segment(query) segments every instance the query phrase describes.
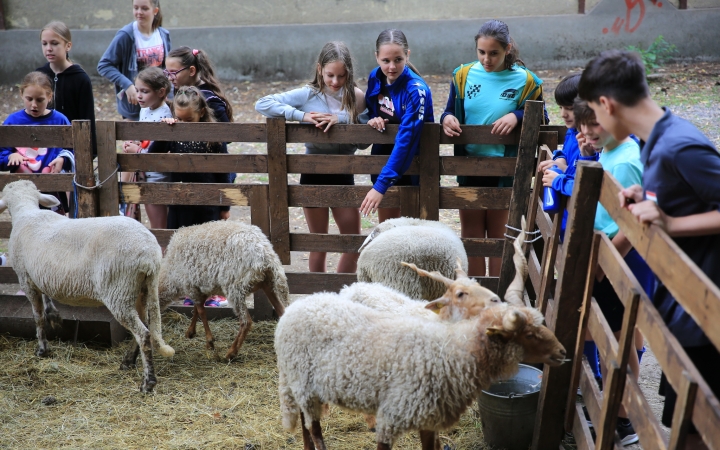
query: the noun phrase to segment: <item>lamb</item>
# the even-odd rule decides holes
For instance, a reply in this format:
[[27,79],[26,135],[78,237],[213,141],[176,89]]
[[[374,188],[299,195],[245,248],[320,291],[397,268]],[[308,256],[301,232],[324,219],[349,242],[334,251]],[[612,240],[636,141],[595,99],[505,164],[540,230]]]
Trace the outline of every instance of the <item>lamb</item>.
[[162,254],[155,237],[140,222],[124,217],[113,217],[70,219],[51,211],[39,209],[39,205],[50,207],[60,205],[54,196],[40,193],[32,182],[23,180],[10,183],[4,187],[0,201],[0,213],[9,207],[13,225],[9,243],[9,255],[21,286],[32,305],[38,340],[37,356],[46,357],[49,353],[45,330],[46,321],[54,327],[62,326],[62,321],[52,299],[68,305],[97,307],[104,304],[119,323],[130,331],[142,350],[143,379],[140,389],[143,393],[151,392],[157,382],[154,370],[151,341],[162,356],[174,356],[174,350],[163,341],[158,296],[158,283]]
[[434,300],[441,296],[445,290],[444,286],[430,278],[423,278],[409,271],[403,270],[400,266],[401,261],[415,264],[429,271],[436,271],[447,277],[452,277],[455,271],[456,262],[459,257],[463,270],[467,270],[467,256],[462,242],[453,230],[440,222],[403,217],[388,220],[378,225],[367,238],[359,250],[360,254],[357,269],[358,281],[371,282],[378,282],[401,292],[413,299]]
[[282,264],[267,238],[258,227],[235,221],[215,221],[178,229],[169,242],[160,272],[159,293],[160,305],[163,310],[173,301],[182,295],[189,295],[196,300],[192,321],[186,333],[187,338],[195,337],[197,317],[201,318],[205,331],[207,349],[214,349],[214,340],[208,324],[203,301],[198,301],[213,295],[225,295],[241,323],[238,335],[227,352],[226,359],[234,360],[252,325],[245,301],[248,295],[260,289],[264,291],[278,316],[282,316],[289,299],[289,290]]
[[319,422],[324,404],[329,403],[377,417],[377,449],[390,449],[399,435],[413,429],[420,430],[423,448],[433,448],[438,430],[452,426],[475,398],[495,381],[508,378],[517,371],[519,362],[544,363],[555,366],[565,361],[566,351],[552,333],[542,325],[543,316],[535,309],[504,304],[482,310],[479,316],[455,323],[427,320],[415,316],[400,317],[396,313],[381,311],[353,302],[335,293],[319,293],[294,301],[279,321],[275,334],[275,348],[278,360],[280,400],[283,428],[293,430],[301,416],[305,448],[325,449]]

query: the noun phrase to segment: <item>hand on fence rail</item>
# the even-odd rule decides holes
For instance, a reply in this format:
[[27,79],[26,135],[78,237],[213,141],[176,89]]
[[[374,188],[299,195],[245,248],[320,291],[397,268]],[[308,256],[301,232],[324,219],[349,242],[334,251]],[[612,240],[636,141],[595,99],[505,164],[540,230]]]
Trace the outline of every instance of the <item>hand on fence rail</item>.
[[385,125],[388,121],[387,119],[379,118],[381,117],[378,117],[371,119],[366,123],[369,125],[380,132],[384,132],[385,130]]
[[383,199],[384,195],[372,188],[368,193],[362,203],[360,209],[360,213],[365,217],[368,215],[376,212],[382,199]]
[[318,128],[324,128],[322,132],[327,132],[330,128],[334,124],[338,123],[339,119],[336,114],[316,112],[309,112],[304,114],[303,118],[303,122],[313,123]]
[[454,137],[459,136],[462,132],[459,121],[455,116],[449,114],[444,117],[442,123],[443,131],[446,135],[450,137]]
[[518,120],[516,115],[512,112],[511,112],[492,123],[493,128],[491,130],[491,134],[507,135],[511,133],[518,124]]

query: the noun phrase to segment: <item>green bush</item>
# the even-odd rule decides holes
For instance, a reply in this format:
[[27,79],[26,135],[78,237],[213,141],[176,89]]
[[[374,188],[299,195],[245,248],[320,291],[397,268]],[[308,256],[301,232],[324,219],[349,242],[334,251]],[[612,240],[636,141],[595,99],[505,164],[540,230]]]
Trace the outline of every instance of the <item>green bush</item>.
[[641,57],[645,67],[646,74],[649,74],[659,67],[667,63],[677,52],[676,46],[667,42],[662,35],[659,35],[649,46],[646,50],[640,47],[632,46],[626,47],[630,51],[637,52]]

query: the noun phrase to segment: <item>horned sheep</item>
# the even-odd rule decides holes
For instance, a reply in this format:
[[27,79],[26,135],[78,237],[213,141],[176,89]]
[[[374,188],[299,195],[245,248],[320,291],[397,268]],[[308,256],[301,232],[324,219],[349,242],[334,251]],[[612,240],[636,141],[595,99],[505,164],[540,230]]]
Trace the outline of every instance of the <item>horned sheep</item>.
[[60,204],[54,196],[40,193],[31,181],[22,180],[7,184],[3,189],[0,204],[0,213],[8,207],[13,221],[9,244],[9,255],[21,287],[31,303],[36,324],[38,340],[37,356],[47,356],[49,352],[45,329],[46,321],[54,327],[62,326],[62,321],[52,299],[64,304],[96,307],[104,304],[119,323],[130,331],[142,350],[143,376],[141,391],[146,393],[152,391],[157,381],[154,372],[151,342],[162,356],[170,357],[175,351],[162,340],[158,294],[158,284],[162,253],[156,239],[146,227],[134,220],[124,217],[112,217],[71,219],[48,210],[39,210],[39,205],[49,208]]
[[401,260],[416,265],[428,271],[436,271],[447,277],[453,277],[458,257],[465,272],[468,266],[467,256],[461,240],[451,228],[441,222],[404,217],[385,221],[374,228],[360,248],[357,269],[358,281],[381,283],[415,299],[434,300],[441,296],[446,289],[443,285],[429,278],[423,278],[412,272],[403,269],[400,265]]
[[454,323],[428,320],[413,316],[402,317],[394,312],[380,311],[352,301],[333,293],[318,293],[296,301],[288,307],[275,332],[275,347],[278,359],[280,399],[283,427],[291,431],[301,417],[305,448],[325,449],[319,420],[325,403],[376,416],[378,449],[389,449],[400,434],[413,429],[419,430],[424,445],[434,445],[437,431],[452,426],[477,395],[495,381],[509,377],[517,371],[519,362],[561,364],[565,357],[565,349],[548,329],[541,325],[543,318],[537,310],[504,304],[482,310],[479,316]]
[[191,338],[195,336],[198,315],[202,321],[205,331],[207,349],[214,349],[214,340],[207,321],[203,299],[213,295],[225,295],[240,321],[240,328],[237,336],[226,355],[227,360],[235,358],[252,324],[245,300],[248,295],[260,289],[264,291],[278,316],[282,316],[289,299],[289,288],[282,264],[267,238],[258,227],[235,221],[223,220],[182,228],[175,232],[168,245],[160,273],[159,293],[160,305],[163,310],[181,295],[190,295],[195,301],[193,318],[185,336]]

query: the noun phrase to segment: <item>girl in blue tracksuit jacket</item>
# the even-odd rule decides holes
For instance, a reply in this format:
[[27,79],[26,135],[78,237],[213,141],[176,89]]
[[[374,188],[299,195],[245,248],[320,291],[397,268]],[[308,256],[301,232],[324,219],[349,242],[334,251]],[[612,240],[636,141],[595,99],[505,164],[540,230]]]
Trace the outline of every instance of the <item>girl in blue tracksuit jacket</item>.
[[379,222],[400,216],[400,208],[378,208],[387,189],[394,185],[413,185],[418,183],[407,176],[402,176],[410,165],[413,157],[417,154],[424,122],[434,122],[431,92],[427,85],[408,60],[410,53],[405,35],[400,30],[388,29],[381,33],[376,42],[376,57],[379,67],[371,72],[365,97],[370,119],[368,124],[380,132],[384,132],[386,123],[400,124],[394,144],[375,144],[372,148],[371,155],[390,155],[389,159],[379,175],[372,175],[373,187],[363,200],[360,211],[364,216],[378,210]]

